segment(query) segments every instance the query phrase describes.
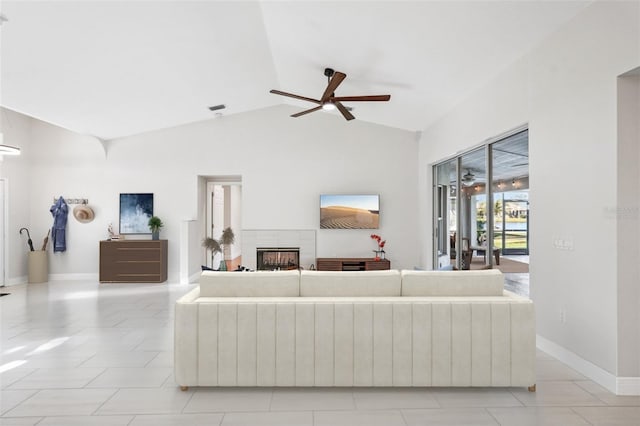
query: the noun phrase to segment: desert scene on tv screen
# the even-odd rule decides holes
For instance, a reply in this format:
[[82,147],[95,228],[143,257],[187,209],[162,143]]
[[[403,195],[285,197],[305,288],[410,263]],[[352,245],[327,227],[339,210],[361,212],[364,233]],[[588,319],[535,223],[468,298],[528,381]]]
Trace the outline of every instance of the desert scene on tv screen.
[[321,197],[320,220],[320,225],[321,229],[377,229],[379,224],[379,219],[378,200],[377,196],[344,196],[340,197],[324,196]]

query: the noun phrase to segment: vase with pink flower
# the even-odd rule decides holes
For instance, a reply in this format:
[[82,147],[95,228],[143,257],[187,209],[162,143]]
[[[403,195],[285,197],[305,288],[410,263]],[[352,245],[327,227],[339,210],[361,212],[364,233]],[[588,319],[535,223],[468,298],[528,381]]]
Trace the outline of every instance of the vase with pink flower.
[[377,261],[385,259],[386,254],[384,250],[385,245],[387,240],[383,240],[382,237],[376,234],[371,234],[370,238],[375,241],[377,245],[377,249],[373,250],[375,254],[375,258],[373,258]]

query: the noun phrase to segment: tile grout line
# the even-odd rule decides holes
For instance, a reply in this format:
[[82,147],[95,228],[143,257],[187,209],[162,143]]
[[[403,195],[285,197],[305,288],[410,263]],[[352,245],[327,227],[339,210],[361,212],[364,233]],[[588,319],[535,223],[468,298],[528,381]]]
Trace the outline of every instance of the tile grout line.
[[489,408],[501,408],[499,407],[484,407],[485,412],[494,420],[497,425],[502,425],[498,419],[491,412]]
[[575,410],[574,407],[566,407],[568,408],[576,415],[580,418],[584,420],[587,423],[591,425],[593,425],[593,423],[592,423],[587,419]]

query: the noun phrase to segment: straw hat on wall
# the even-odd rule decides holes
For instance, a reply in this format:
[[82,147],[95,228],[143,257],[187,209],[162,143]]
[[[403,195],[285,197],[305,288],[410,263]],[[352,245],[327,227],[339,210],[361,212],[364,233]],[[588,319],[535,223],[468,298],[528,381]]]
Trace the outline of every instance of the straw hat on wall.
[[82,204],[84,205],[78,205],[74,207],[73,211],[73,215],[75,219],[82,223],[88,223],[93,220],[95,216],[93,210],[89,206]]

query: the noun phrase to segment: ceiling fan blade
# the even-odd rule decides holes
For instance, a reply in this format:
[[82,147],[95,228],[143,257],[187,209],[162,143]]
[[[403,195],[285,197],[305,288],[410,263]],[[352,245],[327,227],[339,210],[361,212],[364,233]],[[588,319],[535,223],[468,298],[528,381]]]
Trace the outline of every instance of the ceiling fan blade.
[[339,102],[337,101],[332,102],[335,104],[338,109],[342,114],[346,120],[352,120],[355,118],[346,108],[346,107]]
[[295,114],[292,114],[291,117],[299,117],[306,114],[322,109],[322,106],[318,106],[307,110],[305,110]]
[[326,102],[333,94],[335,90],[341,83],[346,77],[346,74],[336,71],[330,81],[323,95],[320,100],[321,104],[322,103]]
[[351,102],[364,101],[390,101],[390,95],[372,95],[370,96],[352,96],[334,97],[330,98],[330,101],[347,101]]
[[301,100],[304,100],[318,104],[322,103],[318,100],[314,99],[297,95],[273,89],[274,90],[270,90],[270,93],[289,97]]

